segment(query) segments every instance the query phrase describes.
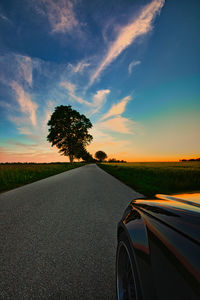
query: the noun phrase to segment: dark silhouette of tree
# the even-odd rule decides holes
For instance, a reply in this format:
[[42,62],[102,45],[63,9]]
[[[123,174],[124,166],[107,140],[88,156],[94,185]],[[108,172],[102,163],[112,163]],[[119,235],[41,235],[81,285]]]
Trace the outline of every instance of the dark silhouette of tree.
[[95,154],[95,158],[96,158],[101,162],[107,158],[107,154],[105,152],[101,151],[97,151]]
[[77,159],[81,159],[86,162],[93,162],[95,161],[91,154],[84,148],[86,147],[81,146],[75,156]]
[[116,163],[120,161],[118,161],[114,158],[112,158],[107,161],[110,163]]
[[126,163],[126,161],[124,160],[118,160],[114,158],[112,158],[107,161],[110,163]]
[[86,162],[94,162],[95,161],[91,154],[87,151],[83,154],[82,159]]
[[197,159],[183,159],[179,160],[180,162],[191,161],[200,161],[200,158],[195,158]]
[[71,163],[76,158],[81,149],[85,149],[86,145],[87,145],[92,141],[93,137],[87,131],[92,127],[92,123],[90,121],[85,115],[81,114],[75,110],[70,106],[65,106],[61,105],[56,107],[50,119],[47,124],[50,128],[49,129],[49,133],[47,139],[53,147],[54,145],[58,148],[61,155],[69,156]]

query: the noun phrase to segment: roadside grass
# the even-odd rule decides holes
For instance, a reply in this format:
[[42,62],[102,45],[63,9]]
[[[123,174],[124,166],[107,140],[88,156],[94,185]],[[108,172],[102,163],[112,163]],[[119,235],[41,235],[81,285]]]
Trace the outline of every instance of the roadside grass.
[[4,163],[0,164],[0,192],[8,190],[39,180],[46,178],[50,176],[54,175],[85,165],[85,163],[79,163],[74,163]]
[[196,162],[164,162],[124,163],[108,163],[98,164],[102,169],[114,176],[137,191],[145,195],[151,197],[158,193],[166,194],[181,193],[183,192],[200,191],[200,162],[194,161]]

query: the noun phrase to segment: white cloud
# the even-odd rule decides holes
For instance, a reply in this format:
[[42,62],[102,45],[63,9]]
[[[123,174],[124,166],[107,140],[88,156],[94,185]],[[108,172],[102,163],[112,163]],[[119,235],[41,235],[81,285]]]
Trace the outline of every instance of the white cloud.
[[106,96],[110,93],[110,90],[109,89],[105,89],[103,90],[98,90],[94,96],[93,97],[93,102],[91,104],[94,108],[92,112],[92,114],[96,113],[97,111],[101,109],[101,107],[105,104],[106,100]]
[[121,114],[125,111],[127,103],[131,100],[131,96],[125,96],[121,101],[116,104],[113,104],[109,111],[104,115],[101,118],[97,125],[101,130],[106,130],[123,134],[132,134],[133,125],[135,125],[135,122],[127,118],[121,116]]
[[106,129],[107,130],[124,134],[132,134],[132,128],[135,123],[133,121],[123,117],[119,116],[118,116],[116,117],[115,117],[106,121],[99,123],[99,125],[102,129]]
[[71,31],[73,28],[78,26],[79,24],[74,11],[73,2],[70,0],[57,0],[59,1],[51,0],[42,0],[43,5],[44,3],[44,8],[40,8],[40,10],[43,14],[46,13],[52,28],[52,32],[58,32],[65,33]]
[[133,67],[134,67],[140,64],[142,62],[138,60],[139,61],[133,61],[129,64],[128,69],[129,74],[131,74],[133,69]]
[[28,115],[33,126],[36,126],[36,116],[37,104],[31,100],[30,95],[26,92],[24,90],[16,81],[12,81],[10,85],[15,92],[16,94],[16,99],[20,107],[22,113],[24,113]]
[[8,54],[0,55],[0,81],[2,81],[5,85],[10,84],[11,81],[15,81],[20,83],[23,86],[28,84],[30,88],[31,86],[32,88],[33,78],[32,74],[33,72],[33,68],[37,68],[39,64],[39,60],[37,59],[32,59],[31,57],[13,53],[11,52],[6,53]]
[[50,119],[51,116],[54,110],[55,104],[55,102],[50,100],[48,102],[47,100],[46,107],[46,108],[43,120],[43,126],[42,126],[44,131],[48,130],[47,129],[47,124]]
[[108,129],[104,127],[99,123],[95,123],[90,131],[94,138],[93,142],[88,146],[88,151],[94,154],[98,150],[102,150],[106,152],[110,159],[112,157],[123,159],[125,158],[125,154],[131,149],[131,153],[132,151],[132,145],[130,141],[131,140],[125,140],[124,137],[122,141],[119,137],[114,137],[113,132],[110,133],[110,127],[108,131]]
[[60,85],[61,86],[65,88],[68,92],[70,94],[75,94],[75,92],[76,86],[70,82],[64,81],[65,82],[61,82]]
[[18,130],[21,135],[24,135],[28,136],[32,135],[32,133],[30,129],[25,127],[18,127]]
[[80,62],[79,62],[74,66],[71,64],[69,64],[69,66],[72,70],[74,73],[82,73],[84,69],[90,66],[90,63],[87,63],[83,61]]
[[31,58],[27,56],[17,55],[16,54],[16,59],[18,63],[19,67],[19,76],[20,76],[30,85],[28,86],[32,86],[32,62]]
[[90,107],[92,108],[92,111],[89,113],[93,114],[95,113],[105,104],[106,100],[106,95],[110,93],[110,90],[108,89],[98,90],[94,96],[93,97],[93,101],[91,102],[87,101],[80,97],[75,94],[76,90],[76,86],[69,82],[65,81],[60,83],[60,86],[64,87],[68,92],[69,96],[70,96],[75,100],[80,103]]
[[125,110],[127,104],[131,99],[131,97],[129,96],[124,97],[119,103],[113,105],[107,113],[103,116],[102,116],[101,120],[104,120],[114,116],[121,115]]
[[76,86],[73,84],[69,82],[65,81],[63,82],[61,82],[60,85],[61,86],[65,88],[68,91],[69,97],[70,95],[73,99],[82,104],[84,104],[88,106],[91,106],[91,103],[85,100],[80,97],[79,97],[75,94]]
[[152,26],[152,22],[157,13],[159,13],[164,4],[165,0],[153,0],[150,4],[146,5],[141,11],[137,18],[135,19],[129,24],[121,28],[117,37],[115,41],[111,43],[111,44],[105,56],[96,70],[92,75],[90,79],[90,85],[97,79],[102,71],[115,59],[129,46],[135,41],[137,37],[147,34],[151,30]]
[[30,120],[27,116],[21,117],[14,116],[12,115],[8,115],[8,119],[12,122],[16,124],[16,125],[20,127],[17,128],[19,128],[25,124],[29,124],[27,123],[31,121]]

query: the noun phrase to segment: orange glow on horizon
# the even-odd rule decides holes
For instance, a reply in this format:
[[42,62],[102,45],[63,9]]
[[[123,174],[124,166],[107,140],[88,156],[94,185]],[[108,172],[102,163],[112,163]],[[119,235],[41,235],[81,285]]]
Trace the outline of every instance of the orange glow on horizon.
[[[177,162],[182,159],[197,159],[200,155],[200,154],[196,153],[192,154],[187,153],[187,154],[166,155],[155,153],[149,153],[149,155],[146,155],[146,151],[142,149],[139,154],[139,149],[133,149],[132,153],[129,147],[127,152],[123,147],[120,150],[120,140],[116,145],[112,145],[111,148],[109,143],[91,145],[86,149],[92,154],[93,158],[97,150],[101,150],[105,152],[108,156],[107,160],[114,158],[114,159],[119,160],[123,160],[127,162]],[[23,148],[7,150],[2,148],[0,152],[0,163],[10,162],[30,162],[39,163],[62,162],[69,162],[69,158],[64,156],[60,155],[56,147],[51,147],[50,148],[48,144],[43,147],[43,145],[39,146],[35,149],[21,149]],[[114,153],[113,148],[119,151]]]
[[[69,158],[67,157],[61,156],[60,154],[53,151],[53,154],[52,152],[46,153],[40,153],[42,154],[37,153],[33,154],[23,153],[18,154],[1,152],[0,155],[0,163],[10,162],[9,163],[19,162],[23,163],[28,162],[41,163],[62,162],[69,162]],[[108,156],[107,160],[114,158],[117,160],[124,160],[129,163],[134,162],[179,162],[180,159],[195,159],[199,157],[197,155],[183,156],[150,156],[148,157],[136,155],[131,156],[127,155],[111,155],[107,154]],[[92,152],[93,158],[95,153],[93,153]]]

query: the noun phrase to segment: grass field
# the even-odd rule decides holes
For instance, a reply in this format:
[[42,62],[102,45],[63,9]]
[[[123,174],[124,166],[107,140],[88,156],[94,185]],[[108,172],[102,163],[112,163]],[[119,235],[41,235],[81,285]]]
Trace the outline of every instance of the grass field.
[[12,189],[23,185],[29,183],[60,173],[71,169],[79,167],[84,165],[84,163],[72,163],[74,164],[66,163],[54,163],[40,164],[28,163],[22,164],[24,163],[9,163],[7,164],[0,164],[0,192]]
[[183,192],[200,191],[200,162],[166,162],[156,163],[151,162],[147,163],[145,162],[143,163],[109,163],[99,164],[100,167],[123,182],[130,186],[137,191],[147,196],[153,196],[158,193],[170,194],[175,193]]

